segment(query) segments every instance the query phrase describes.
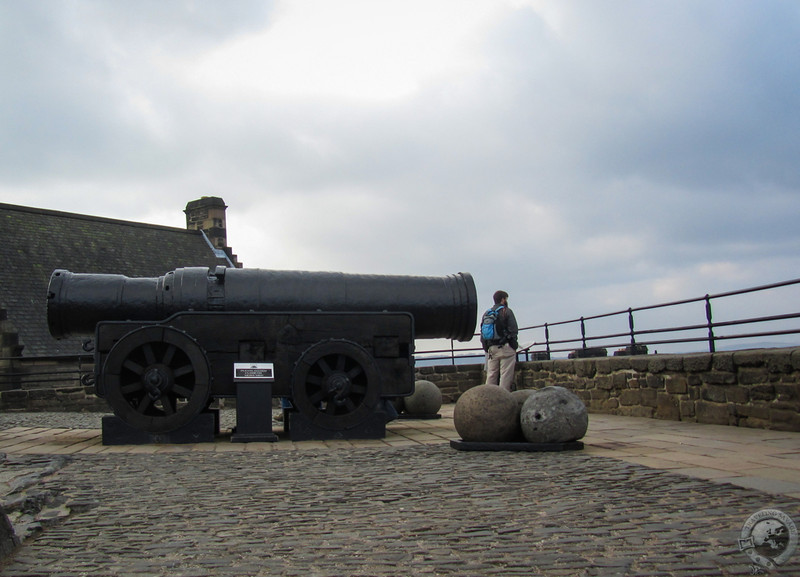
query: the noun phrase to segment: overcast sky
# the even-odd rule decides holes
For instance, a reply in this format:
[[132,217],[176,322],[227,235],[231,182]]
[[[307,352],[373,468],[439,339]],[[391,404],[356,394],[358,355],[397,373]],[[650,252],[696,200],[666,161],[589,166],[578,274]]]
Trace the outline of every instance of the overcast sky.
[[[228,206],[228,242],[247,267],[375,273],[442,275],[466,270],[475,276],[482,308],[490,305],[493,290],[506,289],[521,325],[532,325],[800,278],[800,1],[683,0],[641,1],[498,0],[88,1],[0,0],[0,202],[183,227],[185,203],[203,196],[221,196]],[[769,302],[786,313],[798,301],[796,289]]]

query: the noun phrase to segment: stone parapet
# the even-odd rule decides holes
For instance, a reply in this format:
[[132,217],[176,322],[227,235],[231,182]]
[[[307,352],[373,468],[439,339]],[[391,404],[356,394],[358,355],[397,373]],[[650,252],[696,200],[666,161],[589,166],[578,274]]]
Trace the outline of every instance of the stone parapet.
[[[649,355],[517,362],[515,381],[518,389],[537,389],[552,384],[572,389],[586,404],[589,412],[781,430],[800,431],[800,348],[786,348],[678,355]],[[93,386],[83,386],[75,376],[70,384],[53,384],[45,388],[28,388],[0,391],[0,411],[109,411],[105,400],[95,397]],[[484,364],[417,367],[417,378],[433,382],[441,390],[443,403],[455,403],[463,392],[485,382]]]
[[480,364],[470,365],[449,365],[418,367],[416,371],[418,380],[429,380],[438,386],[442,393],[443,403],[455,403],[462,393],[471,388],[485,382],[484,366]]
[[36,389],[21,389],[4,391],[0,392],[0,410],[5,412],[18,411],[38,412],[47,411],[108,412],[109,408],[105,400],[95,396],[93,386],[76,385],[56,388]]
[[[515,381],[518,389],[536,389],[553,384],[572,389],[586,404],[590,412],[781,430],[800,431],[800,348],[764,349],[678,355],[651,355],[517,362]],[[442,366],[418,368],[418,376],[438,384],[447,402],[455,402],[463,391],[484,382],[483,365]]]

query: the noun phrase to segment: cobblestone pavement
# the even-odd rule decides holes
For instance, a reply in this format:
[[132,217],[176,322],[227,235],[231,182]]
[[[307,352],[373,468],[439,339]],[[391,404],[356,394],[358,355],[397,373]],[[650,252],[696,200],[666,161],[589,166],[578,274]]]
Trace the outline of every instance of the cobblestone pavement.
[[[797,470],[797,435],[637,420],[594,419],[585,451],[561,453],[466,452],[454,451],[444,439],[452,437],[449,406],[440,422],[411,421],[396,428],[387,442],[275,443],[127,447],[123,452],[53,454],[18,451],[13,443],[0,459],[0,501],[24,544],[0,563],[0,576],[117,576],[406,575],[636,575],[683,576],[753,574],[752,561],[737,548],[742,526],[751,515],[765,508],[779,509],[800,523],[800,502],[793,489],[767,492],[722,481],[699,464],[712,464],[728,476],[728,457],[710,456],[716,451],[740,449],[740,468],[763,445],[764,463],[787,474]],[[79,436],[101,427],[99,414],[0,413],[0,430],[44,431],[41,447],[52,447],[50,433],[64,428]],[[800,575],[800,548],[774,575]],[[223,430],[235,424],[235,411],[221,412]],[[625,443],[625,434],[638,436],[638,444]]]
[[[752,563],[736,546],[743,523],[752,513],[774,507],[800,520],[800,500],[683,476],[580,452],[558,453],[459,452],[442,443],[398,448],[253,452],[178,452],[174,453],[75,455],[55,461],[32,455],[12,456],[21,469],[40,471],[36,487],[59,513],[0,566],[2,576],[243,576],[280,575],[325,576],[362,575],[658,575],[663,576],[750,575]],[[799,552],[778,574],[800,575]]]

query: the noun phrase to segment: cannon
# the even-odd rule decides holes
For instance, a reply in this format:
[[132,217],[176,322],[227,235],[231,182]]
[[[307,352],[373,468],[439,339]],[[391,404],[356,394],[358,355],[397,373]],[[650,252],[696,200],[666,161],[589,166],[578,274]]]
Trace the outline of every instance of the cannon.
[[157,435],[187,426],[217,398],[237,398],[242,367],[268,367],[272,396],[284,398],[293,415],[317,430],[330,432],[332,439],[353,435],[394,399],[414,393],[414,338],[447,338],[465,341],[472,339],[477,318],[477,301],[474,281],[467,272],[442,277],[356,274],[255,269],[187,267],[177,269],[157,278],[136,278],[113,274],[82,274],[57,269],[51,275],[47,298],[47,320],[52,337],[59,339],[75,335],[93,335],[95,392],[106,400],[117,417],[132,428]]

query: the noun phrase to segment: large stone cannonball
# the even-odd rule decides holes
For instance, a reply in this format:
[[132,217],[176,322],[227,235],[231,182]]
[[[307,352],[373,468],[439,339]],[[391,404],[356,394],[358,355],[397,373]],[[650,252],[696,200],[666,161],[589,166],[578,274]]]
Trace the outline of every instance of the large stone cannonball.
[[510,392],[495,385],[480,385],[469,389],[461,395],[455,405],[453,418],[455,427],[462,440],[468,442],[505,442],[513,440],[518,426],[518,414],[517,404]]
[[411,396],[404,398],[404,407],[406,412],[410,414],[430,415],[437,414],[442,405],[442,394],[440,389],[432,382],[425,380],[419,380],[415,382],[415,389]]
[[588,412],[586,406],[576,394],[566,388],[558,386],[550,386],[537,390],[524,402],[520,415],[520,421],[524,438],[531,443],[560,443],[578,440],[584,436],[588,427]]

